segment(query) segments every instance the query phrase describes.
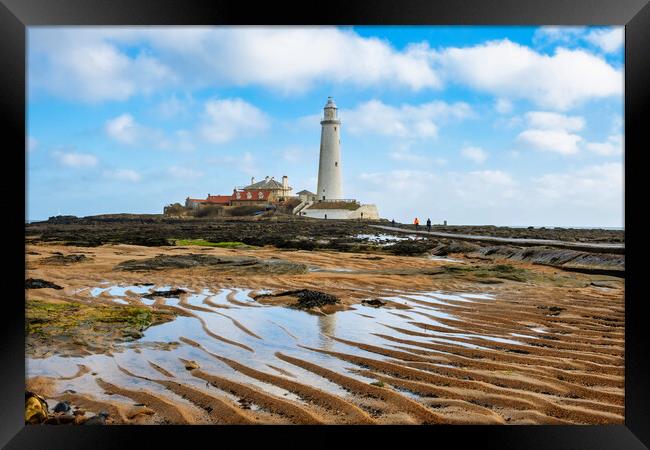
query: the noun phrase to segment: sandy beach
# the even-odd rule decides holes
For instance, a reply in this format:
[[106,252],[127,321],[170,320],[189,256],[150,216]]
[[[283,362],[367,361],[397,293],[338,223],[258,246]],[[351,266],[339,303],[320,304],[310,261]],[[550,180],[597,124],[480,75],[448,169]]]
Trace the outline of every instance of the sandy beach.
[[[478,258],[465,254],[401,256],[385,252],[285,249],[270,246],[241,245],[225,248],[196,245],[150,246],[119,244],[78,246],[57,242],[30,241],[26,247],[29,279],[51,282],[53,287],[26,290],[27,388],[44,396],[50,406],[67,400],[81,419],[106,411],[108,424],[595,424],[619,424],[624,422],[624,283],[621,277],[570,272],[524,261]],[[300,308],[300,296],[311,291],[335,297],[336,303]]]

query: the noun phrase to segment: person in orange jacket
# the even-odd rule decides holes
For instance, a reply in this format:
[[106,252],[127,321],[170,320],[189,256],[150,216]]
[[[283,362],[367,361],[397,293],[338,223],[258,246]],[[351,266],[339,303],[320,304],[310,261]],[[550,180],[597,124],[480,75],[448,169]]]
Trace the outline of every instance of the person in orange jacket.
[[418,229],[419,227],[419,221],[417,217],[416,217],[414,221],[415,228]]

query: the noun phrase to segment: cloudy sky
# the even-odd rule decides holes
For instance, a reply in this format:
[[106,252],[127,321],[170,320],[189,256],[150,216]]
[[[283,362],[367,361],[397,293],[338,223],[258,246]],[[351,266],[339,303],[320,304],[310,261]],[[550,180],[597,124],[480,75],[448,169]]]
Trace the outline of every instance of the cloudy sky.
[[320,132],[319,116],[329,94],[336,100],[342,120],[342,165],[345,196],[378,205],[382,217],[411,222],[415,216],[437,223],[554,226],[623,226],[623,27],[405,27],[148,27],[28,28],[28,77],[27,196],[28,220],[37,220],[60,214],[85,215],[122,212],[159,213],[166,204],[209,194],[228,194],[254,177],[288,175],[294,191],[316,189]]

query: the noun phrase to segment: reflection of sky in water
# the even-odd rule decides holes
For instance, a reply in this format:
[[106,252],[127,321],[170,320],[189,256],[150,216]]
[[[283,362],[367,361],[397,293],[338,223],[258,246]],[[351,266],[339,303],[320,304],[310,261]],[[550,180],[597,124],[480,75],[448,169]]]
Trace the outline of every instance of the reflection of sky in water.
[[327,268],[313,267],[309,267],[308,271],[311,272],[330,272],[341,273],[345,273],[358,272],[354,269],[342,268]]
[[137,285],[123,286],[115,285],[106,288],[102,288],[96,287],[91,289],[90,292],[93,297],[97,296],[104,292],[113,297],[118,296],[122,297],[127,295],[126,294],[128,290],[136,294],[144,294],[149,292],[152,286],[135,286]]
[[[76,372],[76,363],[85,364],[108,382],[133,389],[142,388],[168,396],[174,395],[158,384],[129,376],[118,369],[117,363],[135,374],[154,379],[167,378],[148,365],[150,361],[173,373],[179,382],[201,389],[217,389],[190,374],[179,359],[195,360],[207,372],[256,386],[272,394],[285,398],[298,400],[296,396],[276,386],[245,376],[202,350],[181,342],[181,336],[193,340],[213,354],[230,359],[257,370],[279,376],[268,364],[283,369],[295,375],[295,381],[320,388],[343,397],[350,395],[339,386],[319,376],[276,358],[276,351],[304,360],[367,383],[375,380],[349,371],[361,368],[336,357],[305,348],[336,352],[382,360],[391,358],[336,341],[327,336],[385,348],[394,348],[396,344],[373,333],[416,342],[438,342],[472,348],[483,348],[480,340],[520,344],[513,340],[475,334],[463,334],[428,331],[411,323],[417,321],[452,329],[453,327],[420,315],[414,316],[419,312],[440,318],[458,320],[454,315],[438,310],[434,305],[454,306],[452,301],[494,298],[483,294],[447,294],[439,292],[423,292],[383,298],[410,305],[410,311],[355,305],[352,309],[324,316],[286,307],[262,305],[253,300],[248,289],[226,289],[215,293],[206,288],[185,296],[182,303],[179,298],[164,298],[165,304],[183,308],[183,302],[209,311],[187,310],[193,317],[179,316],[173,321],[151,327],[145,331],[143,339],[123,345],[124,351],[115,353],[114,357],[97,355],[75,358],[52,357],[28,361],[28,375],[69,376]],[[115,301],[124,302],[127,291],[142,295],[154,290],[170,290],[171,286],[110,286],[90,289],[93,296],[106,292]],[[60,382],[60,390],[69,389],[94,395],[101,399],[108,399],[90,373],[79,378]],[[211,333],[252,348],[254,352],[211,337],[204,331],[201,319]],[[390,326],[427,334],[425,336],[407,336],[390,328]],[[179,346],[170,351],[159,347],[159,343],[180,342]],[[232,304],[227,298],[230,293],[242,304],[250,303],[251,307]],[[453,337],[476,339],[474,344],[455,341]],[[401,351],[415,349],[411,344],[400,344]],[[140,298],[144,305],[153,305],[154,299]],[[234,321],[261,338],[254,337],[242,330]],[[227,309],[210,307],[209,302],[230,307]],[[430,302],[430,306],[418,304],[410,299]],[[236,400],[231,394],[220,393]],[[127,399],[120,399],[127,403],[134,403]]]
[[399,241],[417,239],[418,236],[414,235],[406,235],[408,236],[400,235],[393,235],[387,234],[380,233],[376,234],[359,234],[353,237],[357,239],[366,239],[372,242],[378,242]]
[[429,258],[431,260],[437,261],[452,262],[462,262],[461,260],[450,258],[438,256],[431,255]]
[[495,295],[491,294],[478,294],[463,293],[461,296],[468,299],[480,299],[491,300],[495,299]]
[[526,338],[539,339],[539,337],[535,336],[521,334],[515,333],[510,333],[512,336]]

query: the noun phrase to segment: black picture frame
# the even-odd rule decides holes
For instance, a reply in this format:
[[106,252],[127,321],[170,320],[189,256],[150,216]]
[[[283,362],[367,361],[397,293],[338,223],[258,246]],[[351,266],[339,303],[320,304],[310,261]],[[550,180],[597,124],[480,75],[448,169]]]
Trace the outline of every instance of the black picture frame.
[[[450,1],[396,0],[305,2],[300,3],[184,0],[0,0],[0,52],[2,56],[0,109],[3,126],[4,176],[0,178],[5,215],[2,219],[8,260],[5,284],[9,287],[3,298],[1,354],[0,444],[13,449],[42,448],[128,448],[135,442],[167,448],[176,436],[194,447],[201,438],[220,446],[229,438],[243,439],[246,447],[283,438],[285,445],[306,445],[327,442],[335,446],[340,438],[350,439],[361,436],[368,446],[392,437],[409,443],[422,438],[427,446],[436,446],[447,439],[456,448],[472,442],[479,448],[565,448],[642,449],[650,446],[650,354],[642,303],[646,301],[643,289],[644,268],[643,207],[648,201],[634,201],[634,192],[643,193],[645,169],[642,159],[647,146],[647,119],[650,115],[650,9],[647,0],[460,0]],[[25,163],[26,81],[26,27],[40,25],[148,25],[278,24],[291,25],[419,24],[424,25],[625,25],[625,236],[626,244],[625,337],[625,424],[606,426],[544,426],[306,427],[248,427],[123,426],[119,427],[23,426],[25,376],[24,299],[25,251],[24,244],[26,167]]]

